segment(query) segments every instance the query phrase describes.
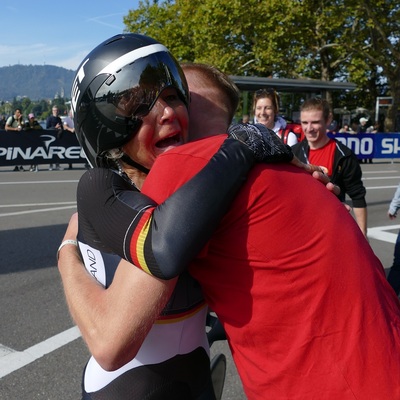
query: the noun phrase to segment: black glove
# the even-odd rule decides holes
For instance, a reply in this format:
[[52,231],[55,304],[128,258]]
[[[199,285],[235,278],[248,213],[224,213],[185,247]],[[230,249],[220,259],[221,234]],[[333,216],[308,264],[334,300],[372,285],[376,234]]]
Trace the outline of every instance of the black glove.
[[267,128],[261,124],[238,124],[229,126],[228,133],[229,136],[246,144],[253,153],[256,160],[260,162],[291,162],[294,156],[290,146],[284,144],[280,138],[275,133],[275,132]]

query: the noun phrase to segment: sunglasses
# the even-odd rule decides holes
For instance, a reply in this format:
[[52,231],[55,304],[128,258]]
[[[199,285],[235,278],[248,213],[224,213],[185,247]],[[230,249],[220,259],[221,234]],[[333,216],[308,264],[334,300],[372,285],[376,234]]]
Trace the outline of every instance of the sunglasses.
[[267,97],[271,98],[272,101],[277,111],[279,108],[279,102],[280,104],[279,96],[275,90],[276,89],[270,88],[266,88],[268,89],[260,89],[254,92],[254,102],[255,102],[262,98]]
[[267,88],[269,89],[260,89],[255,92],[256,97],[257,96],[268,95],[276,95],[276,93],[275,89],[271,88]]

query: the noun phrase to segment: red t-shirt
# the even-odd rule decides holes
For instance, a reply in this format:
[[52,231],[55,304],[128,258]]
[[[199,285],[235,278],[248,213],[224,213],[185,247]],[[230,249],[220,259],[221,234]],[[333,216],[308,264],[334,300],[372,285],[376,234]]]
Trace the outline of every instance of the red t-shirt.
[[[339,201],[318,182],[306,173],[289,165],[269,165],[259,164],[254,167],[232,206],[201,255],[191,264],[190,271],[199,282],[212,309],[216,311],[226,331],[234,359],[248,399],[282,399],[377,400],[400,399],[400,304],[394,292],[387,283],[382,265],[376,257],[353,219]],[[158,158],[143,186],[143,192],[160,203],[203,167],[220,146],[225,136],[221,135],[192,143],[166,153]]]
[[327,175],[332,177],[334,158],[336,148],[336,144],[334,140],[330,139],[326,145],[321,148],[315,150],[311,149],[309,151],[309,156],[308,156],[310,164],[326,167],[327,171]]

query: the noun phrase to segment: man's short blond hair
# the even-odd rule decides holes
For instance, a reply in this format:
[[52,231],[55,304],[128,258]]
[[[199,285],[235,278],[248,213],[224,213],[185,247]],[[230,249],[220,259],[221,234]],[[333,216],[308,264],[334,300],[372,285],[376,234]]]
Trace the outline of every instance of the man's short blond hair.
[[[184,72],[195,72],[193,79],[198,86],[206,88],[211,87],[220,91],[224,98],[226,99],[225,104],[226,105],[229,120],[227,122],[229,125],[233,119],[239,104],[240,96],[240,91],[232,80],[224,73],[216,67],[211,65],[199,63],[182,63],[181,66]],[[199,80],[195,78],[199,76]]]
[[330,106],[327,100],[318,97],[314,97],[304,101],[300,107],[300,112],[305,111],[307,111],[318,110],[323,112],[323,117],[325,121],[327,121],[331,118],[332,114]]

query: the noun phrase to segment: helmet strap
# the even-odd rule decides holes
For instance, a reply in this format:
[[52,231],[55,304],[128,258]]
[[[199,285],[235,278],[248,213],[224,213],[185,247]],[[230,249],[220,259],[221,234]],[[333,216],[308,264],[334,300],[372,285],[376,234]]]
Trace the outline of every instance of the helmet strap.
[[138,163],[133,160],[127,155],[124,153],[121,158],[122,161],[144,173],[147,174],[151,171],[150,170]]

